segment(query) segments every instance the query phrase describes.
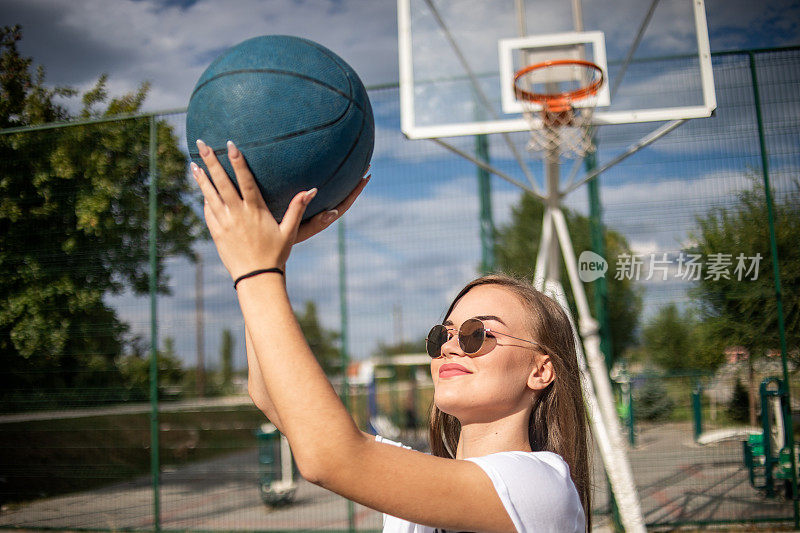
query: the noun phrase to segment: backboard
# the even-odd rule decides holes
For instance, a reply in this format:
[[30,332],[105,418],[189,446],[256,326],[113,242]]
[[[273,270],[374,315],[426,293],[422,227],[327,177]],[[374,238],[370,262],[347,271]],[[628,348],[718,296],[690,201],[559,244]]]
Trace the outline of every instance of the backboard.
[[[513,90],[513,73],[529,64],[550,59],[584,59],[600,65],[607,79],[596,99],[591,124],[602,125],[709,117],[716,106],[704,0],[531,0],[398,0],[399,52],[402,132],[409,138],[416,139],[522,131],[530,130]],[[569,80],[557,80],[553,83],[569,83]]]

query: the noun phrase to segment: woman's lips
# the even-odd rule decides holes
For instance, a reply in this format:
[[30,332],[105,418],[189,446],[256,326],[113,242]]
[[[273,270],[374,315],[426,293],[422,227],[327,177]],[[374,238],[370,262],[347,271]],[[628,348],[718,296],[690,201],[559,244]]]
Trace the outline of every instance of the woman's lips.
[[439,377],[442,378],[452,377],[462,375],[470,374],[471,372],[464,367],[458,364],[453,363],[449,363],[441,366],[439,370]]

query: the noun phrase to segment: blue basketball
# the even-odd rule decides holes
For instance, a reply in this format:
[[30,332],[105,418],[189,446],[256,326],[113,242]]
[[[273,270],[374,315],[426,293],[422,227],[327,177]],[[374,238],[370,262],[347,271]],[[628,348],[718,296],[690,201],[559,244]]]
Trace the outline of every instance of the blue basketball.
[[249,39],[233,47],[212,62],[199,79],[191,95],[186,120],[187,142],[191,159],[206,170],[194,141],[199,138],[212,148],[234,183],[235,177],[227,153],[226,141],[232,140],[243,154],[274,217],[280,222],[289,203],[296,193],[316,187],[318,193],[306,210],[304,220],[335,207],[355,188],[368,168],[374,145],[374,121],[367,93],[355,71],[337,55],[315,42],[293,36],[271,35]]

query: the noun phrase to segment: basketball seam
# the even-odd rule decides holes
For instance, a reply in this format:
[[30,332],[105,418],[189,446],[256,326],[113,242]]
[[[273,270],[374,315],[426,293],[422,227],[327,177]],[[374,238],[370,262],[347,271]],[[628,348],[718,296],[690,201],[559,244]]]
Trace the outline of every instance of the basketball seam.
[[[344,116],[348,113],[353,106],[361,111],[362,117],[362,130],[365,111],[353,98],[335,87],[329,85],[304,75],[276,69],[242,69],[234,71],[229,71],[215,76],[204,82],[196,87],[192,94],[191,100],[200,88],[215,80],[231,74],[261,72],[265,72],[292,76],[310,81],[316,84],[331,90],[342,96],[347,100],[348,104],[341,114],[334,119],[326,123],[318,125],[312,128],[292,132],[288,134],[252,142],[240,144],[239,148],[250,148],[281,141],[300,136],[327,128],[341,121]],[[352,82],[347,74],[341,66],[331,57],[338,68],[342,70],[349,87],[351,94],[353,91]],[[214,151],[216,155],[224,154],[227,150],[225,147]],[[200,157],[200,153],[193,151],[189,153],[191,157]]]
[[[190,102],[199,90],[211,82],[229,75],[248,73],[267,73],[291,76],[309,81],[313,83],[337,93],[355,105],[360,109],[361,107],[354,100],[352,94],[352,85],[349,78],[345,72],[345,77],[351,90],[351,94],[347,94],[340,89],[312,77],[294,72],[277,69],[240,69],[221,73],[212,77],[195,87],[190,98]],[[337,63],[337,67],[342,68]]]
[[[273,143],[283,141],[325,129],[338,123],[349,113],[353,106],[351,99],[348,104],[341,114],[334,119],[326,123],[302,130],[295,131],[291,133],[283,135],[246,143],[240,143],[238,147],[244,149],[262,146]],[[214,150],[215,155],[219,155],[227,153],[227,147]],[[199,152],[190,152],[190,156],[195,157],[200,157]],[[362,116],[365,114],[362,111]]]
[[[317,187],[320,192],[338,173],[341,168],[350,157],[358,144],[363,134],[367,119],[366,114],[361,109],[356,106],[349,105],[344,113],[334,121],[324,126],[327,127],[341,121],[348,112],[355,106],[361,112],[361,122],[358,134],[352,143],[345,157],[340,162],[334,171],[330,174],[326,180]],[[261,141],[256,143],[246,143],[239,146],[243,148],[255,147],[265,143]],[[227,153],[227,148],[212,151],[217,155],[222,155]],[[283,138],[270,139],[270,143],[279,140],[284,140],[296,135],[288,135]],[[200,157],[199,152],[190,152],[190,156],[194,158]],[[301,135],[315,130],[311,129],[297,134]]]
[[[201,88],[215,80],[231,74],[250,73],[268,73],[292,76],[309,81],[332,91],[344,97],[349,103],[340,116],[326,124],[281,136],[240,145],[240,148],[251,148],[303,135],[329,127],[343,120],[345,116],[349,114],[354,107],[361,112],[361,122],[358,134],[352,143],[345,157],[343,157],[336,168],[323,183],[318,186],[319,190],[327,186],[349,159],[362,138],[367,119],[366,112],[366,107],[362,107],[354,98],[354,92],[353,81],[345,68],[340,64],[341,60],[326,49],[308,40],[309,44],[331,59],[341,71],[347,81],[350,94],[346,94],[339,89],[314,78],[294,72],[277,69],[241,69],[233,71],[229,71],[214,76],[195,87],[190,98],[190,102]],[[226,154],[227,148],[213,150],[216,155]],[[198,152],[190,152],[190,157],[200,157]]]
[[329,57],[340,69],[348,82],[349,89],[351,94],[350,101],[360,111],[361,117],[361,122],[358,134],[351,145],[345,157],[340,162],[336,168],[328,177],[324,182],[319,185],[318,190],[321,190],[328,185],[331,181],[338,173],[342,167],[349,159],[355,148],[358,144],[363,134],[364,127],[366,120],[366,109],[357,104],[352,96],[354,92],[353,81],[348,74],[348,71],[340,63],[340,58],[325,48],[312,41],[307,42],[318,50],[323,54]]
[[[283,141],[327,128],[341,121],[350,111],[354,107],[360,111],[362,116],[361,128],[355,142],[360,139],[366,118],[365,110],[351,97],[336,88],[304,75],[273,69],[244,69],[235,71],[231,71],[212,77],[196,87],[192,97],[201,87],[214,80],[229,74],[248,72],[267,72],[291,75],[314,82],[332,90],[344,97],[348,101],[348,105],[338,117],[326,123],[310,128],[283,135],[248,143],[240,143],[239,148],[246,149]],[[335,58],[327,54],[343,72],[347,80],[351,94],[353,91],[352,82],[347,74]],[[336,174],[346,159],[346,157],[339,165],[332,175],[325,181],[323,185],[328,183]],[[227,153],[227,148],[221,148],[213,151],[217,156]],[[188,154],[194,158],[200,157],[199,152],[192,151]],[[355,147],[355,143],[348,153],[348,157]],[[325,54],[324,49],[319,50]]]
[[329,50],[312,41],[308,41],[309,45],[314,47],[323,54],[329,57],[342,73],[347,81],[350,95],[348,97],[363,114],[365,110],[354,101],[354,95],[353,84],[348,72],[347,68],[340,64],[341,59]]
[[366,121],[366,114],[362,110],[361,115],[361,123],[358,135],[356,137],[346,155],[340,162],[336,169],[331,174],[323,183],[319,185],[318,190],[322,190],[338,173],[341,168],[349,159],[355,148],[358,144],[363,134],[364,128]]

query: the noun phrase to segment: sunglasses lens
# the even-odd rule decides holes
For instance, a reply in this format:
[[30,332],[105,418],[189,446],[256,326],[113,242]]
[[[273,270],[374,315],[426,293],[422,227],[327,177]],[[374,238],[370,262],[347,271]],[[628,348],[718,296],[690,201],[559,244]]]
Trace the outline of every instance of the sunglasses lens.
[[435,325],[430,331],[426,339],[426,348],[428,355],[432,358],[440,358],[442,345],[447,342],[448,333],[446,328],[442,325]]
[[459,343],[462,350],[468,354],[473,354],[478,352],[482,346],[485,338],[485,333],[483,323],[477,319],[469,319],[463,323],[459,331]]

